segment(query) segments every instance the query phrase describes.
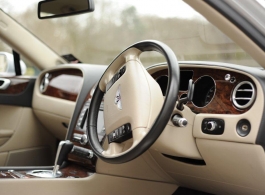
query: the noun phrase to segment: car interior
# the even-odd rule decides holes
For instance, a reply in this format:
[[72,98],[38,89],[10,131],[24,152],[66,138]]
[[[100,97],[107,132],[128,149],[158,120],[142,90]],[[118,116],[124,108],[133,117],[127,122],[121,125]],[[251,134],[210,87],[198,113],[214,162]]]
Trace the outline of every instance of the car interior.
[[[265,111],[265,71],[265,3],[260,0],[174,0],[168,2],[144,0],[140,2],[128,0],[128,9],[121,11],[121,19],[118,13],[122,3],[114,0],[113,7],[110,2],[97,0],[63,0],[32,1],[31,6],[35,8],[22,13],[13,11],[8,1],[4,0],[0,3],[0,186],[2,194],[40,194],[151,194],[197,195],[206,194],[265,194],[265,186],[263,182],[265,175]],[[175,14],[187,15],[174,17],[169,14],[171,7]],[[23,17],[31,12],[35,14],[33,19]],[[12,0],[15,6],[19,7],[19,1]],[[170,2],[176,2],[179,8],[174,7]],[[151,15],[144,15],[144,11],[150,11]],[[73,42],[59,42],[65,39]],[[63,26],[69,27],[67,33]],[[78,55],[69,54],[68,50]]]

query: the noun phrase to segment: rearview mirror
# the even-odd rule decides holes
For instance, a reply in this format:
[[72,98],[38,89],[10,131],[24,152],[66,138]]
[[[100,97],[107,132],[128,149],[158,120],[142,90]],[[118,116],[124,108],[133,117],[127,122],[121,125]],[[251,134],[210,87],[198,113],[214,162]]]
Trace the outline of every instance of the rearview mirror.
[[94,10],[94,1],[92,0],[48,0],[46,1],[42,1],[38,3],[38,18],[41,19],[53,18],[66,16],[79,14],[89,12],[93,12]]

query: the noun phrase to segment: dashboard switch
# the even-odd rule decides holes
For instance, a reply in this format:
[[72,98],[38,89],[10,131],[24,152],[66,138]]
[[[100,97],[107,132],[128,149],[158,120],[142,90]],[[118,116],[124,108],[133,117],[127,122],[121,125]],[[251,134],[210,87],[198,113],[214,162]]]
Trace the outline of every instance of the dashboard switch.
[[132,138],[132,135],[131,126],[128,122],[127,124],[125,124],[119,127],[113,131],[108,135],[108,139],[109,143],[116,142],[116,143],[120,143]]
[[236,130],[239,136],[240,135],[242,137],[243,137],[247,136],[250,132],[251,130],[251,126],[250,122],[246,119],[243,119],[241,120],[237,123]]
[[230,74],[226,74],[225,77],[225,81],[230,81],[231,77],[231,75]]
[[88,149],[77,146],[74,146],[72,152],[73,154],[83,157],[90,159],[91,159],[95,156],[94,155],[93,151]]
[[88,141],[87,135],[85,134],[84,133],[81,137],[80,142],[81,145],[86,145]]
[[214,131],[217,127],[217,125],[215,121],[209,121],[207,124],[207,130],[212,131]]
[[80,142],[81,138],[82,135],[75,133],[73,135],[73,141],[76,142]]
[[215,135],[219,135],[223,134],[225,125],[224,120],[220,119],[212,118],[207,118],[203,120],[201,127],[203,133],[208,134]]

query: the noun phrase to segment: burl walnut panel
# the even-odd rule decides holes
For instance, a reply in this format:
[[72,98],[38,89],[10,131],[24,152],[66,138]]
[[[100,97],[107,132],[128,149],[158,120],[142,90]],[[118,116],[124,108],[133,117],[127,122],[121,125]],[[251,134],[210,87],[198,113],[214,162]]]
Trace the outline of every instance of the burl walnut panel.
[[[216,84],[216,89],[215,94],[212,100],[209,104],[204,107],[196,107],[191,101],[186,104],[193,112],[198,113],[224,114],[241,114],[247,111],[249,109],[238,110],[240,109],[235,108],[232,102],[232,96],[233,90],[236,86],[236,85],[242,81],[249,81],[253,83],[254,85],[254,82],[247,76],[246,75],[231,71],[207,68],[181,68],[181,70],[189,70],[193,71],[193,78],[192,78],[195,83],[197,79],[203,76],[209,76],[213,78]],[[161,70],[153,74],[152,75],[154,79],[156,79],[163,75],[167,75],[169,71],[165,70]],[[224,77],[225,77],[226,74],[230,74],[231,76],[236,78],[236,81],[234,83],[230,83],[230,81],[225,81]],[[188,92],[186,91],[181,91],[177,94],[179,98],[181,94]]]
[[22,79],[14,78],[7,78],[5,79],[9,79],[11,82],[8,88],[4,90],[0,90],[0,94],[15,95],[21,93],[25,90],[29,83],[29,79],[20,78]]
[[72,163],[73,164],[71,164],[66,167],[62,169],[59,170],[61,171],[63,175],[61,176],[64,178],[68,177],[83,178],[88,177],[94,173],[94,171],[91,172],[91,169],[86,168]]
[[[95,171],[91,171],[91,169],[86,168],[72,163],[70,164],[64,168],[60,169],[61,173],[62,171],[62,175],[60,178],[74,177],[75,178],[83,178],[91,176],[94,172]],[[11,171],[11,173],[7,171],[0,171],[0,179],[27,179],[38,178],[30,175],[25,174],[28,172],[26,171],[17,171],[19,173],[25,176],[24,178],[20,178],[13,173]],[[13,170],[15,171],[17,170]]]
[[[51,72],[49,72],[50,76],[49,77],[49,84],[46,90],[43,94],[46,95],[58,98],[72,101],[76,101],[77,97],[82,85],[83,80],[83,76],[81,71],[77,69],[66,69],[64,70],[58,70]],[[71,82],[72,79],[76,80],[74,81],[76,82]],[[64,79],[69,78],[66,80]]]

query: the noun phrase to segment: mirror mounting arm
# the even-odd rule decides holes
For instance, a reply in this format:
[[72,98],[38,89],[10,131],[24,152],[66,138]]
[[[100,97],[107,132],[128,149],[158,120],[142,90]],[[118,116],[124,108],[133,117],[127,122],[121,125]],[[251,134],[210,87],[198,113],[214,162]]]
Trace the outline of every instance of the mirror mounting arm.
[[12,53],[13,51],[14,63],[16,76],[18,76],[22,75],[21,67],[20,62],[20,56],[18,52],[17,54],[17,52],[13,50]]

